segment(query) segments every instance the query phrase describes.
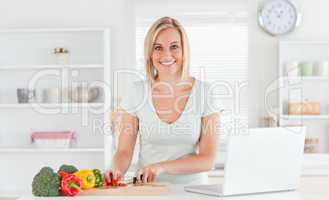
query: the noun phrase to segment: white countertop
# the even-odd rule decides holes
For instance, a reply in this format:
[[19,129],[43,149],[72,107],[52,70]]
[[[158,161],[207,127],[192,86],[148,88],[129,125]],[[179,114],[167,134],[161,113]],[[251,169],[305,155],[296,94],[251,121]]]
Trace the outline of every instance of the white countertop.
[[[217,199],[220,197],[210,196],[200,194],[185,192],[182,185],[172,185],[171,190],[171,194],[166,196],[105,196],[73,197],[77,200],[79,199],[84,200],[112,200],[116,199],[120,200],[127,199],[141,200],[148,199],[168,200],[172,200],[176,199],[183,200],[212,200]],[[276,193],[257,195],[240,196],[225,198],[221,199],[244,200],[244,199],[249,200],[253,199],[256,200],[269,200],[273,199],[278,200],[301,200],[301,195],[297,192],[285,192],[281,193]],[[18,199],[20,200],[40,200],[45,198],[38,198],[31,195],[27,196],[24,196]],[[64,197],[51,197],[46,200],[62,200],[67,199]]]
[[[302,177],[298,191],[286,192],[281,192],[262,194],[248,195],[244,195],[232,197],[219,198],[225,200],[288,200],[329,200],[329,176],[309,176],[307,177]],[[217,197],[209,196],[198,194],[186,192],[183,190],[184,185],[171,185],[170,188],[171,194],[166,196],[102,196],[94,197],[96,196],[85,197],[76,197],[73,199],[92,200],[96,199],[98,200],[125,199],[132,199],[141,200],[148,199],[171,200],[175,199],[184,200],[197,200],[220,199]],[[38,198],[31,195],[23,196],[18,200],[39,200],[45,198]],[[62,197],[55,197],[46,199],[50,200],[63,200],[68,198]]]

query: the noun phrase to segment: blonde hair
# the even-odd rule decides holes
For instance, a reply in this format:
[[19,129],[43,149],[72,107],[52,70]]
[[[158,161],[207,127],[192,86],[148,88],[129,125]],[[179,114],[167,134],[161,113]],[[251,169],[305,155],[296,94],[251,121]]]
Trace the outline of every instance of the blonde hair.
[[182,70],[181,79],[187,78],[189,75],[189,48],[187,36],[185,31],[181,24],[175,19],[168,17],[163,17],[154,22],[154,23],[150,28],[145,38],[144,45],[144,56],[145,62],[146,74],[149,80],[153,81],[152,82],[156,79],[158,75],[153,65],[151,60],[151,56],[153,51],[153,46],[158,35],[161,31],[171,28],[173,28],[179,32],[181,40],[183,53],[183,59]]

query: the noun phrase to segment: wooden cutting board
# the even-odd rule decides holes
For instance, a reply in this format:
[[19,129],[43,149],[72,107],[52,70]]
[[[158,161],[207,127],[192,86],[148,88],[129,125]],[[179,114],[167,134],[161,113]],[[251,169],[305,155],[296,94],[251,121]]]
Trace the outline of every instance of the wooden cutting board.
[[130,184],[124,187],[112,187],[96,188],[84,191],[79,193],[78,196],[157,196],[168,195],[170,191],[169,189],[169,185],[166,183],[152,183],[148,184],[136,185]]

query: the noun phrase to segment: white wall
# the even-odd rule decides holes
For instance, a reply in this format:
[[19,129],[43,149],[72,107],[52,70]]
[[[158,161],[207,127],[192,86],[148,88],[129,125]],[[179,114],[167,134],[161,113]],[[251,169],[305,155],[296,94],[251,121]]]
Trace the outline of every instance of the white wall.
[[[264,94],[266,87],[272,83],[278,76],[277,66],[278,58],[278,42],[279,38],[272,37],[266,34],[258,27],[257,20],[257,12],[258,4],[264,0],[248,0],[249,12],[249,90],[249,127],[259,126],[261,117],[266,114],[266,110],[264,104],[265,95]],[[329,27],[326,22],[329,17],[328,6],[329,8],[329,2],[324,0],[297,0],[296,2],[300,7],[302,15],[302,22],[298,29],[291,34],[281,37],[281,39],[294,40],[316,40],[323,41],[321,40],[329,41]],[[276,99],[274,99],[273,105],[276,105]]]
[[108,27],[112,28],[112,66],[130,66],[134,60],[132,58],[134,51],[126,51],[130,49],[133,42],[134,36],[132,27],[133,19],[133,14],[130,0],[122,0],[118,1],[114,0],[73,0],[69,1],[65,0],[58,0],[54,1],[50,0],[31,0],[27,1],[15,0],[2,0],[0,4],[0,28],[51,28],[74,27]]
[[[22,28],[26,27],[30,28],[37,27],[83,27],[87,26],[94,27],[98,27],[107,26],[112,28],[112,49],[111,47],[112,66],[118,68],[122,67],[127,68],[134,65],[134,20],[133,5],[132,0],[83,0],[75,1],[59,0],[55,1],[45,0],[32,0],[26,1],[14,0],[1,1],[0,10],[0,28]],[[249,27],[249,88],[250,92],[249,99],[249,127],[259,126],[261,117],[266,114],[266,110],[264,106],[264,93],[265,89],[271,82],[277,78],[277,45],[278,39],[265,34],[258,26],[257,21],[257,12],[258,4],[264,0],[248,0],[250,18]],[[296,1],[300,6],[303,17],[301,25],[295,32],[280,38],[287,39],[324,40],[329,40],[329,26],[326,26],[325,19],[329,18],[329,14],[327,10],[329,6],[329,2],[324,0],[298,0]],[[137,5],[139,1],[134,1]]]

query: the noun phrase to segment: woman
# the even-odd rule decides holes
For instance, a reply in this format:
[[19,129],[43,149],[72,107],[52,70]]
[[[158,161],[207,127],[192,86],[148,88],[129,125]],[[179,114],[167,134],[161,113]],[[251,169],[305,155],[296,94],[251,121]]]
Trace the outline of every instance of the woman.
[[[156,21],[149,30],[145,39],[145,57],[147,80],[136,82],[130,92],[128,97],[124,98],[121,106],[123,113],[119,129],[118,148],[113,158],[111,171],[116,179],[121,179],[129,167],[132,158],[138,132],[140,149],[137,176],[144,182],[150,182],[157,181],[186,184],[193,183],[207,183],[207,171],[212,169],[214,164],[218,134],[219,116],[217,110],[212,109],[214,101],[209,92],[209,84],[196,79],[189,75],[189,54],[188,43],[185,31],[178,21],[167,16]],[[111,181],[107,171],[106,178]]]

